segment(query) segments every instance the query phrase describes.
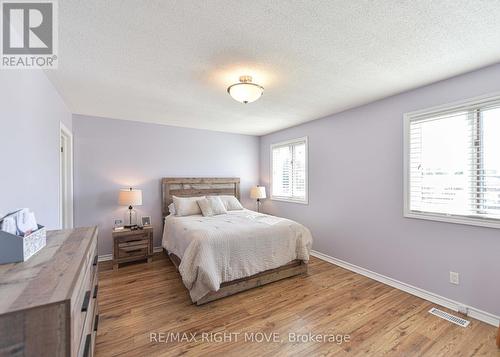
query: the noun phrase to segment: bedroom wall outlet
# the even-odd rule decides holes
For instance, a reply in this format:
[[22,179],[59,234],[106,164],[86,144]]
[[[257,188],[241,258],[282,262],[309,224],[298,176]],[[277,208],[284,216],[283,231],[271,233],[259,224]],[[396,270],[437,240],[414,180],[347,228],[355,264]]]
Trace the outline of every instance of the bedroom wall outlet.
[[451,284],[459,285],[459,274],[458,272],[454,272],[450,271],[450,275],[449,280]]

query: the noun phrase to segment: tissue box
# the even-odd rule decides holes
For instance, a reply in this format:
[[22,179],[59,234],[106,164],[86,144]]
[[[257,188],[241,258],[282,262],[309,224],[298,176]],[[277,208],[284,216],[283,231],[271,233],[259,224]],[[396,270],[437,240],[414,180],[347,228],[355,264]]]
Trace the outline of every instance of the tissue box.
[[0,264],[19,262],[24,262],[46,245],[46,229],[44,226],[38,225],[38,229],[25,237],[14,235],[0,230]]

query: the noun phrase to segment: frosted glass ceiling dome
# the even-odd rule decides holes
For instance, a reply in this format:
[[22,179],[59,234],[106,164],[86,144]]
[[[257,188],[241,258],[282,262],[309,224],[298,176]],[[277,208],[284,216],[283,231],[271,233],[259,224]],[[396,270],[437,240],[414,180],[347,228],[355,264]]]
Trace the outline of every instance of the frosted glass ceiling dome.
[[258,84],[252,83],[252,76],[241,76],[239,79],[240,83],[234,84],[228,87],[227,91],[231,96],[235,100],[242,103],[250,103],[255,101],[259,99],[263,94],[264,88]]

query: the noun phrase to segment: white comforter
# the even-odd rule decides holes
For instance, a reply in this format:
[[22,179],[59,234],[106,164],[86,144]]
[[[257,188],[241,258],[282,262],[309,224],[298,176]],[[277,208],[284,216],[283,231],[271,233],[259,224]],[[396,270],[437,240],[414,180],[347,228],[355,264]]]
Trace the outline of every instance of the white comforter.
[[253,275],[266,270],[276,268],[296,259],[308,261],[312,243],[312,237],[308,229],[299,223],[286,219],[263,214],[248,210],[230,211],[226,214],[209,217],[198,215],[182,217],[172,216],[166,216],[162,244],[165,249],[181,258],[179,270],[185,285],[190,292],[192,301],[196,302],[208,293],[219,289],[221,283]]

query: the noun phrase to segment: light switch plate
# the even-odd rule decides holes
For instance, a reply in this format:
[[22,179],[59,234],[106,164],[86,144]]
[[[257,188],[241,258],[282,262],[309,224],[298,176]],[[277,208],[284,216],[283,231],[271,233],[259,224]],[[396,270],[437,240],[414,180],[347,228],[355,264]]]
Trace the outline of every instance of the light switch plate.
[[449,280],[451,284],[459,285],[459,273],[457,272],[450,271],[450,276]]

